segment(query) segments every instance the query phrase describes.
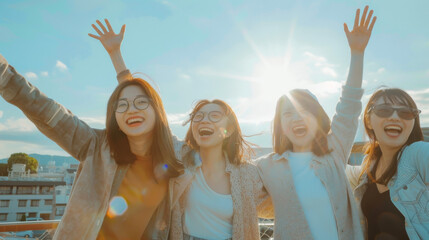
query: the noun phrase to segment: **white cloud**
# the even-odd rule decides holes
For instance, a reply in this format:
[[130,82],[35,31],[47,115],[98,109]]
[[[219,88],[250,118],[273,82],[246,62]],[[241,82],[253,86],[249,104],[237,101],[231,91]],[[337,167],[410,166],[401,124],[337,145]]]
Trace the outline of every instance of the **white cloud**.
[[322,72],[327,75],[332,76],[330,77],[336,78],[338,76],[335,70],[329,67],[324,67],[323,69],[322,67]]
[[35,153],[41,154],[52,155],[69,156],[67,153],[54,144],[51,147],[51,145],[32,143],[25,141],[15,140],[0,140],[0,159],[5,158],[9,158],[10,155],[14,153],[20,152],[24,152],[28,154]]
[[308,57],[310,61],[314,63],[314,66],[318,67],[322,72],[324,74],[334,78],[337,78],[338,74],[334,69],[335,65],[332,64],[328,62],[328,61],[325,57],[321,56],[318,56],[312,53],[307,51],[308,52],[304,52],[304,56]]
[[309,87],[309,90],[319,98],[321,98],[329,96],[333,94],[339,93],[341,89],[342,84],[341,82],[333,81],[324,81],[326,82],[316,83]]
[[31,132],[36,130],[36,128],[32,122],[26,118],[21,118],[17,119],[13,118],[8,118],[5,123],[0,123],[0,131],[8,131],[27,132]]
[[25,73],[25,76],[29,79],[37,79],[38,77],[36,73],[32,72],[29,72]]
[[3,111],[0,111],[0,117],[1,119],[3,115]]
[[64,63],[59,60],[57,60],[56,65],[57,68],[64,71],[68,69],[68,68]]
[[178,113],[174,114],[167,114],[167,118],[169,122],[169,124],[174,125],[180,125],[188,118],[189,114],[190,113]]
[[180,74],[179,77],[186,80],[190,80],[191,78],[189,75],[185,74]]
[[385,68],[379,68],[377,71],[378,74],[384,73],[386,71]]
[[89,125],[89,126],[97,128],[102,127],[104,128],[105,127],[105,123],[106,119],[105,117],[80,117],[80,119]]
[[43,73],[42,71],[40,75],[45,77],[49,76],[49,73],[47,71],[43,71]]

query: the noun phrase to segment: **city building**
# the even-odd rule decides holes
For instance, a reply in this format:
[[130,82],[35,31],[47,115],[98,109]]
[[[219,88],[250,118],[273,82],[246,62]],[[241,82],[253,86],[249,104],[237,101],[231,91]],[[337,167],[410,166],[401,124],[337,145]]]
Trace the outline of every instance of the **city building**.
[[[25,164],[16,164],[17,166],[14,165],[8,177],[0,177],[0,221],[7,222],[21,221],[27,218],[42,218],[46,220],[56,219],[57,210],[56,201],[57,196],[55,190],[57,186],[65,186],[66,182],[37,177],[30,176],[28,172],[25,172]],[[63,208],[60,204],[59,209]]]

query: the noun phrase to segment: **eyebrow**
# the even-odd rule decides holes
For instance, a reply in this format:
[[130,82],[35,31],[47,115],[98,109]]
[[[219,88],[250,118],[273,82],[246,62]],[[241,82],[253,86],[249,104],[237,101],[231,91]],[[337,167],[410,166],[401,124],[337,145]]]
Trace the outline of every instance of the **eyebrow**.
[[[135,99],[139,97],[144,97],[148,99],[150,98],[146,95],[138,95],[133,98]],[[118,101],[120,100],[124,100],[126,101],[129,99],[125,98],[119,98]]]

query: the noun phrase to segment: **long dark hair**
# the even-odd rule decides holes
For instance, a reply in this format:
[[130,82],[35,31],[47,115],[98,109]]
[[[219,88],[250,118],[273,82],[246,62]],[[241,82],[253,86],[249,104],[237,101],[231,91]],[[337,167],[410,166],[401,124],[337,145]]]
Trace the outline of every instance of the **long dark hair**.
[[287,104],[291,104],[290,96],[296,101],[307,111],[313,115],[317,120],[318,126],[319,126],[314,139],[312,143],[312,152],[317,156],[322,156],[333,151],[328,146],[327,136],[331,128],[331,122],[328,116],[321,105],[314,97],[309,94],[308,90],[299,89],[295,89],[289,92],[290,97],[283,95],[279,98],[277,102],[275,114],[273,122],[273,136],[272,134],[273,146],[274,152],[281,154],[288,150],[293,150],[293,145],[291,141],[284,135],[282,128],[281,118],[282,112],[283,107]]
[[[378,100],[378,99],[383,98],[385,102],[404,105],[417,110],[416,104],[411,96],[401,89],[395,88],[384,88],[376,91],[369,100],[364,112],[364,124],[365,130],[369,138],[369,142],[364,147],[366,156],[362,164],[363,168],[360,177],[365,173],[367,173],[369,178],[374,182],[387,185],[390,180],[397,172],[398,160],[398,155],[401,149],[400,149],[394,154],[392,163],[378,180],[376,178],[374,173],[377,166],[382,155],[381,149],[379,145],[373,129],[370,129],[370,113],[372,108]],[[403,146],[407,146],[415,142],[423,140],[423,136],[420,124],[420,119],[418,115],[415,119],[414,126],[407,140]],[[374,164],[373,172],[371,172],[371,166],[373,162]]]
[[155,125],[153,131],[153,138],[150,150],[150,154],[152,157],[154,167],[162,164],[167,171],[167,176],[171,177],[178,176],[183,171],[183,167],[177,160],[175,156],[172,140],[172,134],[169,127],[166,115],[161,98],[149,83],[140,78],[133,78],[133,79],[120,83],[113,92],[108,102],[107,109],[106,126],[107,138],[111,153],[117,164],[121,165],[126,164],[131,164],[135,162],[136,156],[131,152],[129,142],[127,137],[120,129],[117,123],[115,114],[116,104],[119,97],[123,89],[128,86],[133,85],[140,87],[150,100],[150,103],[154,110],[156,116]]
[[199,151],[199,147],[192,133],[192,119],[195,114],[204,106],[211,103],[219,106],[223,109],[224,113],[228,120],[228,126],[231,127],[233,132],[230,136],[223,140],[222,150],[227,153],[230,163],[235,165],[239,165],[246,162],[250,160],[251,156],[253,155],[252,144],[248,142],[244,139],[236,116],[231,107],[225,102],[221,100],[216,99],[211,101],[209,100],[202,100],[198,101],[192,111],[189,115],[189,118],[184,124],[191,122],[190,126],[187,132],[185,139],[186,145],[183,146],[183,161],[185,166],[190,166],[194,165],[193,155],[195,151]]

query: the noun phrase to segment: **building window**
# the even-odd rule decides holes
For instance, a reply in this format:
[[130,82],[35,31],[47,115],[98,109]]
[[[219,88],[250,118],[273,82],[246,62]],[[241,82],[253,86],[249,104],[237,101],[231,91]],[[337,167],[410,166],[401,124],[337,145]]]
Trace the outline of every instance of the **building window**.
[[0,194],[11,194],[12,192],[12,187],[10,186],[0,186]]
[[0,200],[0,207],[4,207],[5,208],[9,207],[9,204],[10,200]]
[[17,213],[16,216],[16,221],[25,221],[26,218],[25,213]]
[[39,201],[41,200],[31,200],[31,207],[39,207]]
[[49,186],[41,186],[39,190],[39,194],[44,194],[44,195],[48,194],[52,194],[53,192],[53,187]]
[[56,216],[63,216],[65,209],[63,208],[57,208],[56,211]]
[[36,218],[37,216],[37,212],[32,212],[28,214],[28,218]]
[[46,213],[42,213],[41,212],[40,217],[45,220],[50,220],[50,214]]
[[3,221],[7,221],[7,215],[9,214],[5,213],[0,213],[0,222]]
[[18,205],[18,207],[26,207],[27,205],[27,200],[19,200]]
[[21,186],[17,187],[17,194],[32,194],[33,188],[32,186]]
[[48,199],[45,199],[45,205],[52,205],[52,200]]

